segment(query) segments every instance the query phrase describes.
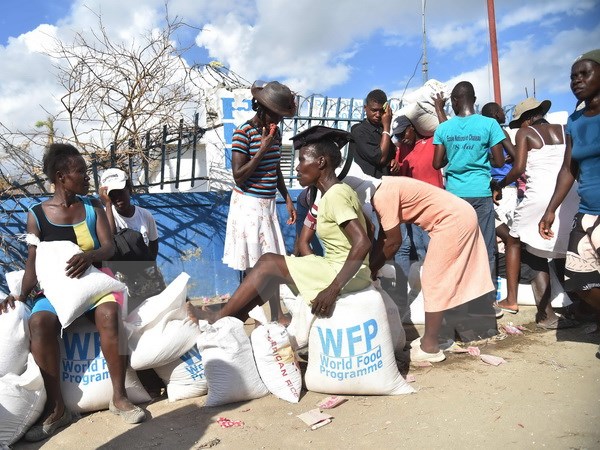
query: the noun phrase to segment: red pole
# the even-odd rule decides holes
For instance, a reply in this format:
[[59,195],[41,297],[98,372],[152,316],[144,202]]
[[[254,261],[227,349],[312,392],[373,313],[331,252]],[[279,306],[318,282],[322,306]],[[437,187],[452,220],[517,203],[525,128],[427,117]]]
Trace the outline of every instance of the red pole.
[[492,68],[494,91],[494,99],[497,104],[502,105],[501,98],[500,80],[499,73],[498,53],[497,44],[496,30],[495,17],[494,0],[487,0],[488,18],[489,25],[490,45],[491,52]]

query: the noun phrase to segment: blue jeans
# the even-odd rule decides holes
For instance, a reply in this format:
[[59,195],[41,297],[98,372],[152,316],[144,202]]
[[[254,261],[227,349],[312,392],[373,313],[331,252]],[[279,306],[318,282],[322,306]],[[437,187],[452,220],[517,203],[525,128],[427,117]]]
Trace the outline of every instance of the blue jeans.
[[408,275],[412,261],[422,261],[425,257],[430,239],[428,233],[420,227],[414,224],[408,223],[402,223],[400,226],[402,237],[402,243],[394,258],[397,265],[403,273],[406,278]]
[[[492,197],[473,197],[469,198],[462,198],[472,205],[476,212],[478,221],[484,242],[487,250],[491,277],[495,287],[497,287],[497,280],[494,274],[496,273],[495,268],[496,240],[494,206]],[[496,299],[495,291],[493,298]]]

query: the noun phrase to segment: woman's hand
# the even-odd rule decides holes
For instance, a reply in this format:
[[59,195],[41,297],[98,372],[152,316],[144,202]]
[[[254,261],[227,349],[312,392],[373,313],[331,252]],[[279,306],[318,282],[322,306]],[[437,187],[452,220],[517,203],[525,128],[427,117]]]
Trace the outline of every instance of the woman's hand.
[[335,305],[336,300],[339,295],[340,291],[336,288],[330,285],[318,294],[315,298],[312,303],[312,307],[311,312],[318,317],[329,317],[332,315]]
[[108,186],[104,186],[99,189],[99,198],[103,206],[106,208],[112,204],[112,202],[107,192],[108,190]]
[[297,219],[297,212],[294,206],[294,204],[289,195],[288,195],[286,199],[286,208],[288,212],[289,216],[287,223],[289,225],[295,224],[295,223]]
[[89,253],[79,253],[72,256],[67,262],[66,275],[71,278],[80,278],[92,264],[92,261]]
[[9,307],[14,310],[15,306],[15,302],[18,301],[24,301],[24,297],[19,295],[15,297],[11,294],[9,294],[5,299],[4,301],[0,302],[0,314],[9,312]]
[[543,216],[538,225],[540,234],[542,238],[549,240],[554,237],[554,233],[551,228],[555,219],[555,213],[553,212],[546,211]]

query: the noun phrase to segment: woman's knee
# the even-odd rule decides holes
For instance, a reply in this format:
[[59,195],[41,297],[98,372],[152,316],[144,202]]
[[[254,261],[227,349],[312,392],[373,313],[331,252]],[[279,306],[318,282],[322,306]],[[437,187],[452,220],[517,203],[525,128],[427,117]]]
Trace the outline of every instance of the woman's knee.
[[109,302],[98,306],[95,311],[95,320],[96,326],[100,332],[103,330],[118,330],[118,323],[120,319],[120,315],[119,306],[116,302]]
[[42,311],[32,315],[29,320],[29,325],[30,335],[32,340],[40,339],[45,340],[56,337],[60,329],[60,323],[58,320],[57,316],[49,312]]

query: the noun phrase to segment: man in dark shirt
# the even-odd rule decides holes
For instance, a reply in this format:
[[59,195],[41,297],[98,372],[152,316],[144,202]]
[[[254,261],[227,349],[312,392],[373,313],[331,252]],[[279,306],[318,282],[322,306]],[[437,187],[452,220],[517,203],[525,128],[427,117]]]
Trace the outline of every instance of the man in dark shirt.
[[364,107],[366,115],[366,119],[352,127],[351,133],[355,141],[350,143],[354,158],[365,174],[378,178],[388,174],[388,167],[395,153],[395,147],[391,140],[390,132],[392,116],[392,112],[387,102],[387,95],[381,90],[377,89],[370,92],[366,98]]

